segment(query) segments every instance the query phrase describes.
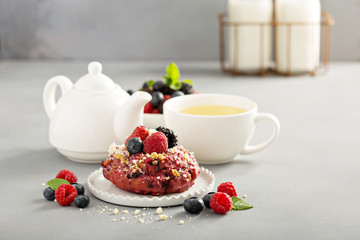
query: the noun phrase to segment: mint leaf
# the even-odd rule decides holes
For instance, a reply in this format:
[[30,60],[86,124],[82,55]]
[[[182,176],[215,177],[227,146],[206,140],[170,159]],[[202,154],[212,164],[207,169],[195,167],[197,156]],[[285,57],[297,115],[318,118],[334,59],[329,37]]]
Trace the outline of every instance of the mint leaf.
[[170,85],[170,87],[171,89],[176,91],[181,89],[182,85],[180,82],[175,82],[174,84]]
[[54,178],[56,179],[53,179],[47,182],[46,185],[48,186],[55,191],[56,191],[57,188],[62,184],[68,184],[70,183],[66,180],[58,178]]
[[155,80],[150,80],[146,82],[148,83],[147,84],[149,88],[151,88],[155,82]]
[[165,75],[164,74],[163,78],[168,86],[172,85],[173,81],[169,76]]
[[245,202],[239,198],[237,197],[232,197],[233,205],[232,210],[243,210],[253,208],[254,206],[250,204]]
[[193,81],[189,79],[186,79],[182,80],[183,83],[187,83],[193,86]]
[[173,82],[173,83],[177,82],[180,77],[180,73],[178,68],[176,64],[175,63],[171,63],[167,66],[166,71],[167,77],[171,78]]

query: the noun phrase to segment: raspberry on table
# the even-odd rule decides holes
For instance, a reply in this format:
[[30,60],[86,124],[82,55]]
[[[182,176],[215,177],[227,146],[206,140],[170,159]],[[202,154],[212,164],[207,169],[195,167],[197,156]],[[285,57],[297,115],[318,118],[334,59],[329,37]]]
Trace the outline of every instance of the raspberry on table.
[[149,133],[146,127],[144,126],[139,126],[135,128],[135,129],[130,136],[126,139],[125,144],[126,146],[127,141],[132,138],[136,138],[136,137],[141,139],[141,141],[144,141],[149,135]]
[[231,197],[226,193],[220,192],[216,192],[211,198],[210,202],[210,206],[213,211],[218,214],[224,214],[232,209],[232,205],[233,205]]
[[76,188],[72,185],[68,184],[61,184],[57,189],[55,192],[55,198],[60,205],[65,206],[66,206],[72,203],[77,195],[78,195]]
[[167,151],[168,147],[168,142],[167,138],[163,133],[159,132],[156,132],[147,137],[143,143],[144,144],[143,151],[146,153],[150,153],[154,152],[159,153],[163,153]]
[[63,179],[69,182],[70,184],[75,183],[78,181],[78,180],[76,176],[72,171],[65,169],[61,170],[56,176],[56,178],[58,178]]
[[226,183],[222,183],[218,186],[217,191],[218,192],[222,192],[227,193],[230,197],[237,196],[237,194],[234,186],[232,182],[224,182]]

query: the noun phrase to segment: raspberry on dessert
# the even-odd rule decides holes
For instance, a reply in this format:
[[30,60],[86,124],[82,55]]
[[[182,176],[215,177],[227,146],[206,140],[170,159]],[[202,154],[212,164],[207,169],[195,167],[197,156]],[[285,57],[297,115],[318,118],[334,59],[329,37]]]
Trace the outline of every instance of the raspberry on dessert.
[[168,141],[168,148],[171,148],[177,146],[178,141],[177,138],[176,134],[171,130],[167,128],[159,126],[155,129],[159,132],[161,132],[167,137]]
[[152,153],[154,152],[159,153],[163,153],[167,151],[168,147],[168,142],[167,138],[163,133],[159,132],[156,132],[147,137],[143,143],[144,144],[143,151],[146,153]]
[[227,193],[230,197],[237,196],[237,194],[234,186],[232,182],[224,182],[226,183],[222,183],[218,186],[217,191],[218,192],[222,192]]
[[76,183],[78,180],[76,176],[72,171],[65,169],[61,170],[56,176],[56,178],[58,178],[63,179],[67,181],[71,184],[72,183]]
[[216,192],[211,198],[210,202],[210,206],[213,211],[218,214],[224,214],[232,209],[232,205],[233,205],[231,197],[226,193],[220,192]]
[[132,138],[140,138],[142,142],[143,141],[149,136],[149,133],[146,127],[144,126],[139,126],[135,128],[135,129],[130,136],[126,139],[125,144],[126,146],[127,141]]
[[151,103],[152,102],[148,102],[144,107],[144,113],[151,113],[153,109],[153,107]]
[[60,205],[65,206],[66,206],[72,203],[77,195],[78,195],[76,188],[72,185],[68,184],[61,184],[57,189],[55,192],[55,198]]

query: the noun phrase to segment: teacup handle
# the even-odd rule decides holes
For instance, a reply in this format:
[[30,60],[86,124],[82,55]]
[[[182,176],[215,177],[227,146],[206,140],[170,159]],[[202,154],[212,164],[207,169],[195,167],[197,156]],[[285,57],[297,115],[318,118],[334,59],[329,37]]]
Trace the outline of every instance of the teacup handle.
[[56,87],[60,85],[61,93],[63,96],[73,85],[71,81],[71,80],[64,76],[59,75],[54,77],[49,80],[45,86],[43,93],[43,102],[45,110],[49,118],[50,118],[56,107],[55,95]]
[[280,130],[280,125],[279,121],[274,115],[267,113],[258,113],[255,117],[254,122],[255,120],[255,124],[263,120],[269,120],[272,122],[273,126],[273,131],[271,137],[266,140],[263,143],[253,146],[246,145],[240,154],[244,155],[249,154],[251,154],[262,150],[267,147],[278,137]]

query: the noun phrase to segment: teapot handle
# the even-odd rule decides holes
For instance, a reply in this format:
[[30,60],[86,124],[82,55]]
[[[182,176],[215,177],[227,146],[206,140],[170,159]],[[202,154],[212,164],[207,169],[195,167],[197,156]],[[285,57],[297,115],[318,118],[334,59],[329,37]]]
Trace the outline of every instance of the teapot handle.
[[64,76],[60,75],[58,76],[52,77],[47,83],[45,86],[43,93],[43,102],[45,110],[49,118],[50,118],[56,107],[55,95],[55,91],[58,84],[59,85],[61,89],[61,96],[63,96],[73,85],[73,84],[70,79]]

